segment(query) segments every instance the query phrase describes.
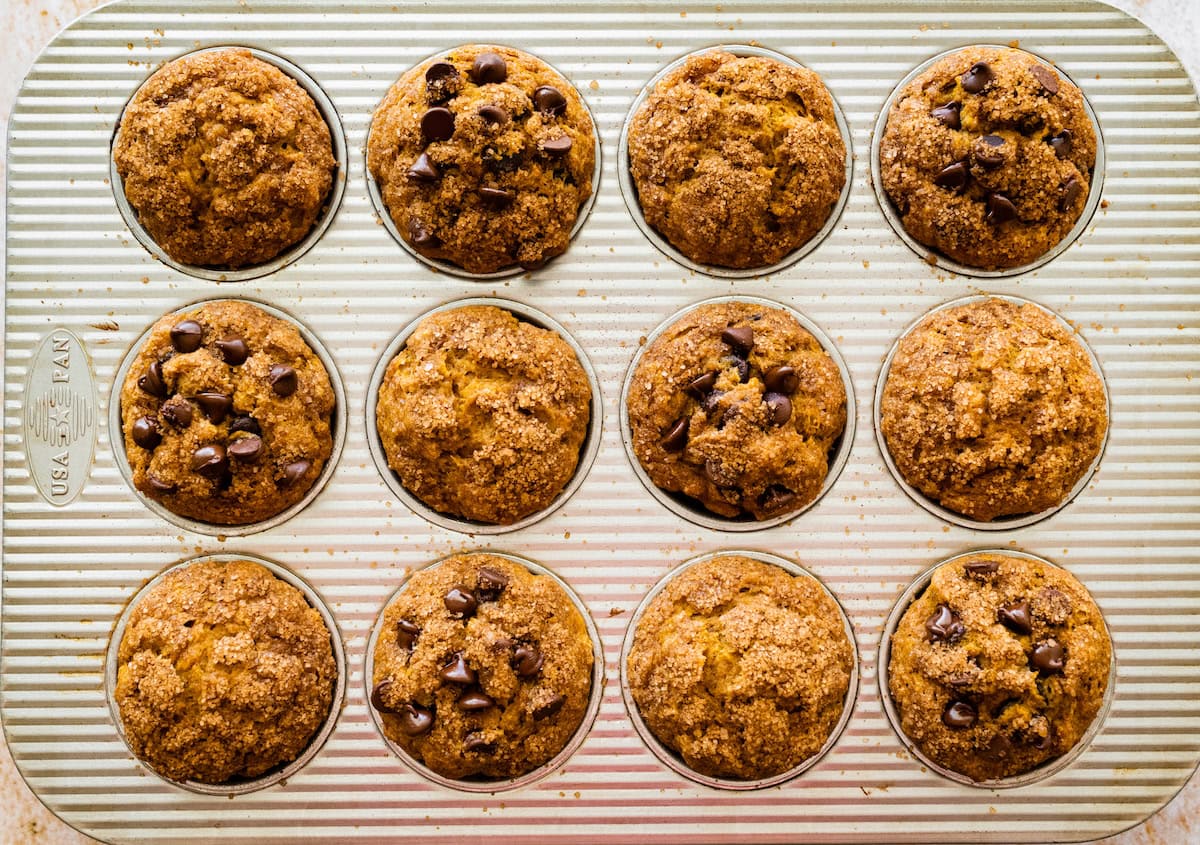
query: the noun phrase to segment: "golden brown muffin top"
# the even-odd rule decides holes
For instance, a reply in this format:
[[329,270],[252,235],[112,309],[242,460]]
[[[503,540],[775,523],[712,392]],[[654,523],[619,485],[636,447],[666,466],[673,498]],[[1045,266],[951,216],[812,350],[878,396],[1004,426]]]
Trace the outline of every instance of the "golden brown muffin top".
[[760,267],[776,263],[812,237],[824,225],[845,184],[845,145],[835,119],[831,96],[815,72],[764,56],[739,57],[719,49],[688,57],[685,63],[662,78],[632,119],[628,134],[629,159],[642,210],[647,222],[687,257],[700,263],[738,268]]
[[329,714],[337,672],[328,630],[319,612],[309,605],[300,591],[257,563],[240,561],[199,561],[171,571],[134,606],[119,646],[116,698],[126,739],[137,757],[169,779],[218,784],[237,778],[254,778],[299,756]]
[[114,155],[126,196],[143,226],[171,258],[184,264],[235,268],[269,261],[305,237],[312,228],[331,188],[335,164],[329,129],[309,95],[288,75],[242,48],[197,53],[170,62],[150,77],[124,111]]
[[901,340],[888,372],[881,403],[881,431],[900,475],[921,493],[951,510],[980,521],[1047,510],[1061,503],[1098,455],[1108,426],[1106,400],[1102,381],[1080,341],[1054,317],[1037,306],[994,298],[936,311]]
[[890,642],[889,685],[905,734],[934,762],[979,782],[1021,774],[1068,752],[1078,742],[1099,712],[1109,679],[1111,644],[1100,611],[1085,588],[1069,572],[1039,561],[999,554],[977,553],[938,568],[925,591],[908,608]]
[[648,605],[637,626],[627,662],[628,683],[641,716],[655,736],[697,772],[714,777],[747,780],[761,779],[790,770],[819,752],[841,718],[852,671],[852,649],[839,607],[813,578],[742,556],[723,556],[696,563],[671,580]]

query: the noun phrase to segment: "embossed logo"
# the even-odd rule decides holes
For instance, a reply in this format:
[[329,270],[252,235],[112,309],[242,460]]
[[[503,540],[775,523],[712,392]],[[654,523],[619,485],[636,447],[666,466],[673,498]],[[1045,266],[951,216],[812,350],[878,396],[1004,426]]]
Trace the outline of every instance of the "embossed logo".
[[68,504],[79,494],[90,471],[96,435],[97,402],[94,378],[82,342],[71,332],[63,327],[51,331],[40,343],[29,367],[24,398],[24,443],[30,474],[40,493],[52,505],[60,506]]

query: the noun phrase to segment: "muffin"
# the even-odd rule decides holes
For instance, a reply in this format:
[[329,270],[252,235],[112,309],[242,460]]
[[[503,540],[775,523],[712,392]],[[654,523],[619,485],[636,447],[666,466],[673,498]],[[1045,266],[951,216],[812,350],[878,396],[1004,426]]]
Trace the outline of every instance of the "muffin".
[[717,515],[762,520],[802,509],[818,497],[828,474],[830,453],[846,426],[847,397],[839,368],[818,341],[787,311],[746,300],[703,303],[685,314],[654,339],[639,359],[627,391],[626,410],[634,454],[653,484],[666,491],[682,493]]
[[853,652],[840,608],[811,576],[791,574],[783,568],[733,554],[700,561],[671,579],[647,606],[637,624],[626,665],[628,687],[642,719],[654,736],[696,772],[716,778],[758,780],[791,770],[818,753],[831,736],[842,715],[851,678]]
[[591,389],[586,372],[570,346],[557,332],[518,320],[512,313],[490,305],[470,305],[434,313],[422,320],[387,367],[379,390],[376,411],[377,426],[388,464],[406,490],[430,508],[453,517],[489,524],[509,525],[550,506],[574,475],[591,417]]
[[143,227],[168,256],[180,264],[234,268],[270,261],[309,235],[331,191],[335,165],[329,128],[309,95],[290,76],[242,48],[194,53],[166,64],[143,85],[123,112],[113,154],[126,196]]
[[115,698],[127,743],[136,756],[160,774],[172,780],[220,784],[236,779],[255,778],[299,757],[329,715],[338,670],[331,649],[331,634],[318,611],[308,604],[302,592],[254,562],[204,560],[171,570],[141,598],[131,612],[119,647]]
[[562,751],[581,724],[590,702],[593,671],[593,645],[586,623],[572,599],[552,578],[534,573],[507,558],[486,553],[456,555],[414,574],[383,613],[373,656],[370,700],[387,738],[432,771],[450,779],[498,779],[519,777],[544,765]]
[[142,493],[180,516],[214,524],[237,525],[260,522],[300,502],[319,477],[332,451],[331,416],[336,402],[327,370],[294,325],[242,300],[217,300],[165,316],[153,325],[131,363],[120,393],[122,432],[133,484]]
[[935,570],[928,587],[909,605],[891,638],[888,687],[904,734],[934,763],[978,782],[1013,777],[1069,752],[1078,743],[1100,711],[1109,680],[1112,646],[1102,615],[1086,589],[1069,573],[1040,560],[994,553],[962,555]]
[[1071,231],[1086,205],[1096,159],[1097,136],[1079,89],[1049,66],[1027,52],[1010,48],[969,47],[939,60],[899,91],[891,107],[880,145],[880,168],[883,188],[899,214],[903,226],[915,240],[966,266],[999,271],[1028,264],[1054,247]]
[[880,432],[898,472],[907,483],[943,507],[979,522],[1048,510],[1062,503],[1098,457],[1107,433],[1107,400],[1101,378],[1079,340],[1053,316],[1034,304],[991,298],[933,311],[900,340],[887,374],[880,405]]
[[450,262],[472,273],[487,274],[517,265],[532,270],[565,251],[580,211],[592,193],[595,164],[595,135],[592,120],[577,90],[547,64],[526,52],[500,46],[466,45],[415,66],[400,77],[376,109],[367,142],[367,164],[398,233],[411,248],[426,258]]
[[835,119],[832,98],[816,72],[765,56],[736,56],[720,49],[693,55],[661,79],[632,118],[627,135],[629,162],[644,220],[689,259],[699,263],[734,268],[752,268],[773,265],[812,238],[825,224],[844,187],[846,148]]

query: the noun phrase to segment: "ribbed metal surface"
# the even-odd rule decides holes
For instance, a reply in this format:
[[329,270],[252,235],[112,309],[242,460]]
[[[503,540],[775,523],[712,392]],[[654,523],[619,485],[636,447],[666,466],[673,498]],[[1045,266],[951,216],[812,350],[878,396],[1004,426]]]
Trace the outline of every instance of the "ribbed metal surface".
[[[401,6],[296,2],[193,2],[120,2],[92,13],[59,36],[35,64],[16,103],[10,134],[5,388],[2,709],[12,753],[36,793],[71,824],[113,842],[460,841],[543,842],[1037,841],[1086,839],[1133,825],[1167,800],[1186,779],[1200,752],[1200,327],[1200,110],[1191,83],[1170,51],[1139,23],[1096,2],[758,2],[711,6],[557,2]],[[406,510],[380,480],[366,448],[363,411],[367,381],[381,349],[414,315],[449,298],[493,293],[531,303],[561,321],[585,347],[601,380],[606,415],[600,455],[577,495],[550,519],[492,543],[547,564],[577,588],[598,621],[609,663],[601,716],[578,754],[558,773],[532,788],[496,797],[463,795],[427,784],[390,755],[369,724],[362,689],[362,652],[372,619],[405,571],[446,553],[487,543],[432,527]],[[21,432],[26,369],[41,338],[57,324],[73,330],[90,350],[103,414],[119,359],[146,324],[187,301],[230,292],[262,298],[299,316],[325,341],[346,380],[351,420],[345,453],[329,486],[303,515],[265,533],[227,541],[184,533],[149,513],[121,481],[102,425],[91,475],[80,497],[61,510],[43,502],[30,479]],[[188,794],[158,781],[130,758],[109,720],[102,689],[103,655],[115,616],[140,583],[168,564],[196,552],[240,550],[282,561],[316,585],[338,617],[351,668],[346,706],[333,736],[312,764],[285,785],[230,801]],[[747,545],[801,560],[840,596],[857,630],[863,676],[856,713],[833,753],[797,781],[758,794],[725,793],[693,785],[665,769],[640,743],[622,711],[615,661],[630,610],[665,569],[698,552]],[[997,793],[948,783],[908,760],[880,713],[874,667],[880,623],[905,585],[930,563],[973,546],[1010,544],[1064,564],[1086,583],[1105,611],[1116,645],[1118,690],[1111,714],[1092,747],[1064,772],[1034,787]],[[344,121],[352,157],[346,195],[334,225],[309,255],[274,276],[230,287],[192,279],[157,264],[124,230],[107,183],[108,144],[116,114],[151,65],[200,45],[237,42],[262,47],[302,65],[330,93]],[[603,134],[605,162],[595,210],[567,255],[528,278],[480,284],[432,274],[401,251],[371,214],[360,153],[370,112],[401,70],[438,48],[481,39],[515,44],[549,59],[582,89]],[[878,364],[897,333],[928,307],[981,289],[1033,298],[1076,323],[1104,365],[1112,397],[1112,433],[1105,458],[1089,489],[1064,511],[1035,527],[986,536],[940,523],[908,500],[884,470],[869,422]],[[621,448],[615,398],[639,337],[685,303],[737,290],[786,301],[819,323],[840,346],[856,385],[859,427],[849,465],[829,496],[790,525],[737,537],[695,527],[663,509],[639,485]],[[1104,208],[1079,243],[1031,276],[982,283],[931,269],[902,245],[882,217],[867,179],[869,136],[877,111],[897,80],[923,59],[951,46],[1013,40],[1061,64],[1083,86],[1100,118],[1109,154]],[[614,171],[617,133],[643,81],[678,54],[719,41],[756,42],[794,56],[820,72],[847,114],[857,155],[852,196],[840,224],[821,248],[775,278],[732,282],[693,275],[658,254],[630,220]]]

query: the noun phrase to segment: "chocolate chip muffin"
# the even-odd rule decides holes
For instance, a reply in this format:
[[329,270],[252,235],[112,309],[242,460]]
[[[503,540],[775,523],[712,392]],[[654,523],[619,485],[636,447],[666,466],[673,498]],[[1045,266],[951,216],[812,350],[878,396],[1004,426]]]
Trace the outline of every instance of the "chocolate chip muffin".
[[762,520],[799,510],[818,497],[829,470],[830,453],[846,425],[847,397],[838,366],[817,340],[789,312],[746,300],[700,304],[663,331],[642,354],[628,387],[626,406],[634,454],[653,483],[665,491],[682,493],[718,515]]
[[453,263],[472,273],[486,274],[517,265],[532,270],[565,251],[580,210],[592,193],[595,162],[595,135],[591,117],[574,87],[540,59],[518,50],[499,46],[465,45],[410,69],[392,87],[375,111],[367,144],[367,164],[380,189],[384,205],[402,238],[421,256]]
[[1080,341],[1052,315],[1035,305],[991,298],[934,311],[901,339],[887,374],[880,405],[880,432],[901,478],[928,498],[957,513],[981,522],[1048,510],[1063,502],[1100,452],[1107,432],[1107,403],[1103,383]]
[[409,492],[435,511],[475,522],[508,525],[548,507],[574,476],[591,417],[591,389],[586,372],[570,346],[557,332],[518,320],[511,312],[489,305],[470,305],[432,314],[421,321],[387,368],[379,390],[376,412],[377,427],[389,466]]
[[131,612],[119,648],[115,697],[127,743],[137,757],[168,779],[215,784],[259,776],[300,756],[329,715],[338,670],[331,648],[331,635],[319,612],[309,605],[300,591],[254,562],[204,560],[174,569],[141,598]]
[[629,161],[641,208],[647,223],[690,260],[736,269],[772,265],[812,238],[825,224],[844,187],[846,148],[835,119],[832,98],[816,72],[764,56],[737,56],[719,49],[692,56],[661,79],[633,117],[628,132]]
[[1100,710],[1110,677],[1111,643],[1102,615],[1086,589],[1070,573],[1039,560],[994,553],[977,553],[954,559],[936,570],[929,585],[908,608],[891,638],[888,685],[904,734],[933,762],[978,782],[1020,775],[1070,751],[1086,732]]
[[432,771],[451,779],[497,779],[518,777],[547,763],[567,745],[588,710],[593,676],[593,646],[585,621],[569,596],[549,577],[538,575],[507,558],[484,552],[454,556],[414,574],[383,613],[374,653],[371,700],[386,737]]
[[144,228],[167,255],[181,264],[234,268],[270,261],[304,238],[313,227],[331,191],[335,165],[329,128],[309,95],[290,76],[242,48],[194,53],[166,64],[143,85],[124,111],[113,153],[126,197]]
[[1012,48],[970,47],[939,60],[904,87],[891,106],[880,147],[880,167],[883,187],[912,238],[964,265],[989,270],[1013,268],[1030,263],[1059,243],[1072,229],[1086,205],[1096,159],[1096,133],[1079,89],[1048,65],[1028,53]]
[[136,489],[178,515],[209,523],[236,526],[262,521],[298,503],[318,479],[332,450],[331,417],[336,399],[326,369],[294,325],[242,300],[217,300],[163,317],[151,328],[131,364],[120,394],[124,448]]
[[721,556],[693,564],[675,577],[651,601],[637,624],[626,667],[628,685],[639,712],[651,732],[693,770],[712,777],[745,780],[759,780],[791,770],[819,752],[833,732],[842,714],[853,670],[852,649],[839,607],[813,578],[742,556]]

